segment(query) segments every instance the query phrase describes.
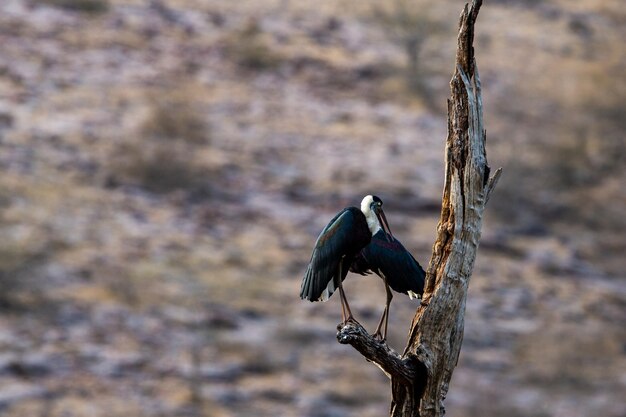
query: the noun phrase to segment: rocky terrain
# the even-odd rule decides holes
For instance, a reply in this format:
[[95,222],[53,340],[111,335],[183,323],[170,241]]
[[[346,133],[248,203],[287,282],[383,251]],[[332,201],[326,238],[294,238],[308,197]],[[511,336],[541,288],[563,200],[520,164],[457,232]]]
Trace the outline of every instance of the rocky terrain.
[[[318,232],[338,210],[372,192],[382,197],[392,229],[423,265],[427,265],[438,217],[446,129],[445,102],[456,40],[456,20],[464,2],[449,0],[436,2],[321,0],[313,3],[284,0],[2,0],[0,8],[0,411],[4,417],[278,416],[325,417],[386,415],[390,390],[385,376],[351,349],[335,342],[335,325],[340,319],[339,300],[312,304],[298,299],[300,280]],[[487,210],[483,236],[467,304],[465,338],[446,404],[449,416],[616,417],[626,415],[626,275],[625,107],[626,97],[626,14],[620,0],[486,0],[477,24],[476,53],[483,83],[490,165],[504,167],[504,175]],[[350,276],[344,285],[357,318],[372,330],[385,304],[382,283],[373,277]],[[389,344],[399,350],[403,347],[416,302],[397,296],[392,303]],[[416,29],[421,41],[414,67],[406,62],[407,27]]]

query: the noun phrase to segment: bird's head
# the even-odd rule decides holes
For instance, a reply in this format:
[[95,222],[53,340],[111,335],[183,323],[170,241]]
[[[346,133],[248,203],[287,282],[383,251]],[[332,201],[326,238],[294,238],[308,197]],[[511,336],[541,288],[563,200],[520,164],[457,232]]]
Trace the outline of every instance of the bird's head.
[[382,209],[383,202],[378,196],[368,195],[363,198],[361,205],[361,210],[365,216],[371,233],[374,235],[382,228],[388,241],[391,241],[393,236],[391,232],[384,213]]

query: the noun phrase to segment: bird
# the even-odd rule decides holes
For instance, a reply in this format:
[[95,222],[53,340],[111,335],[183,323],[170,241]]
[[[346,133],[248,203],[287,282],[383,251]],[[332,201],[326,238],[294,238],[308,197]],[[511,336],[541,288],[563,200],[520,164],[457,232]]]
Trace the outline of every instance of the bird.
[[[380,222],[378,217],[369,215],[366,209],[373,207],[365,197],[362,204],[362,209],[370,225],[372,236],[369,244],[360,251],[354,259],[350,267],[350,272],[367,275],[373,272],[383,279],[387,296],[386,303],[383,313],[373,336],[377,339],[385,341],[387,337],[387,331],[389,308],[393,295],[390,288],[399,293],[407,294],[411,298],[421,298],[424,289],[425,271],[409,251],[393,235],[386,221]],[[382,206],[382,201],[374,201],[373,204]],[[381,331],[384,323],[384,332]]]
[[362,200],[360,208],[354,207],[345,208],[335,215],[322,231],[317,239],[301,285],[300,295],[301,299],[312,301],[327,301],[338,288],[341,300],[343,325],[350,321],[355,321],[344,293],[342,282],[346,277],[355,258],[363,248],[368,245],[381,224],[387,225],[382,208],[382,201],[376,196],[368,195]]
[[[392,234],[382,207],[383,203],[379,197],[367,194],[361,202],[360,208],[348,207],[339,212],[322,231],[317,240],[301,286],[300,298],[312,301],[327,301],[338,287],[342,306],[342,319],[344,324],[351,320],[355,321],[346,298],[342,283],[349,271],[365,275],[373,272],[380,276],[385,283],[387,298],[385,309],[373,337],[386,340],[389,307],[392,297],[389,287],[398,292],[407,294],[412,298],[422,294],[423,290],[425,272],[413,257]],[[380,332],[384,323],[384,332]]]

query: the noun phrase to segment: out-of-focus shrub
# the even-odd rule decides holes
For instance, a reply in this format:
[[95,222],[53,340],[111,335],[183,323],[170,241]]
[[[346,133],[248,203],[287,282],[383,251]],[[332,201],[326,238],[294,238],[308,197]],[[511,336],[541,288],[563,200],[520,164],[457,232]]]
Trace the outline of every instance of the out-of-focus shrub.
[[161,98],[157,97],[152,100],[150,113],[142,125],[141,130],[143,138],[186,143],[192,145],[204,145],[209,144],[210,140],[208,123],[194,105],[193,101],[183,96],[179,98],[178,96]]
[[38,4],[48,5],[72,11],[93,14],[103,13],[108,11],[110,6],[108,0],[37,0]]
[[208,179],[208,170],[197,161],[197,151],[210,143],[210,130],[208,124],[195,105],[193,100],[185,95],[165,93],[152,99],[148,115],[140,127],[136,136],[129,138],[115,148],[109,158],[109,171],[115,182],[128,183],[141,186],[152,192],[165,193],[179,189],[189,189],[201,186]]
[[432,5],[422,0],[393,0],[374,3],[371,8],[371,15],[374,21],[382,26],[392,40],[400,44],[406,53],[407,63],[406,75],[409,88],[414,92],[429,98],[430,94],[424,81],[427,74],[421,60],[421,52],[426,41],[438,33],[442,32],[444,28],[443,24],[437,20],[432,12]]
[[268,36],[264,34],[256,20],[252,20],[241,30],[235,32],[226,39],[226,46],[225,50],[228,57],[241,67],[245,69],[256,70],[266,70],[275,68],[281,64],[283,58],[279,53],[272,49]]
[[113,165],[115,174],[119,174],[123,182],[139,185],[150,191],[158,193],[165,193],[179,189],[186,189],[197,185],[205,173],[199,165],[193,161],[193,153],[189,148],[178,143],[170,143],[158,141],[144,143],[140,140],[134,139],[120,146]]
[[0,309],[18,309],[39,301],[41,297],[41,289],[36,285],[34,285],[35,277],[35,270],[46,260],[48,255],[43,250],[25,247],[17,242],[5,242],[0,245]]

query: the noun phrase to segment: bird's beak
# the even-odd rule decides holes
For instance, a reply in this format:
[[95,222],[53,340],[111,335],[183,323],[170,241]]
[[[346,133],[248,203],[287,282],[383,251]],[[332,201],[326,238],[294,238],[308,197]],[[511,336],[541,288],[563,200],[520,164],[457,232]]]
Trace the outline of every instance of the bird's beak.
[[387,222],[386,217],[382,209],[383,208],[378,207],[375,209],[375,213],[384,232],[387,239],[387,240],[391,242],[393,236],[391,232],[390,228]]

